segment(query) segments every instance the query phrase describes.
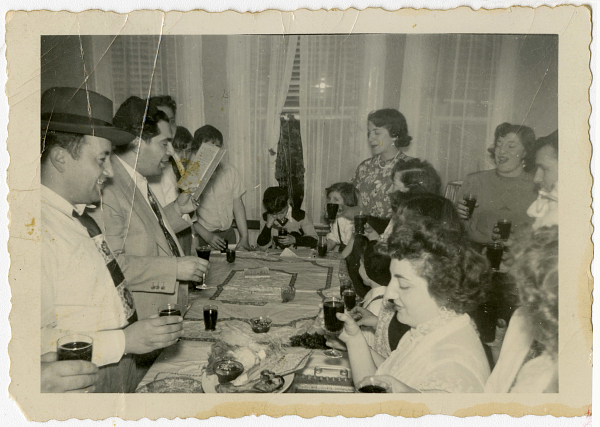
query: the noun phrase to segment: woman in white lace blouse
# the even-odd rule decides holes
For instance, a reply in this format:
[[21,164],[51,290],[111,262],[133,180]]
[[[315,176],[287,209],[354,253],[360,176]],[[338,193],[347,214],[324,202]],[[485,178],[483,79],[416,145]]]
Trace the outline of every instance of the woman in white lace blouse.
[[490,373],[488,361],[474,324],[467,313],[483,301],[489,280],[489,269],[486,260],[470,248],[460,227],[405,211],[399,214],[393,232],[388,240],[388,250],[392,259],[390,269],[392,278],[384,296],[386,304],[393,306],[399,321],[410,326],[411,330],[402,337],[395,351],[385,360],[377,354],[371,353],[357,323],[346,313],[337,316],[346,323],[340,339],[346,343],[355,384],[370,375],[384,376],[392,385],[393,392],[481,392]]

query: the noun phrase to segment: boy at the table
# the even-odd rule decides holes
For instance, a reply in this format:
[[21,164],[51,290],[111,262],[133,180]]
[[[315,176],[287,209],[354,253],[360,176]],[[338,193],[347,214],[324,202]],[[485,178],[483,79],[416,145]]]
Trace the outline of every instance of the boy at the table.
[[[257,239],[257,244],[262,251],[277,245],[292,246],[296,247],[301,246],[315,248],[318,242],[318,238],[313,223],[303,210],[293,206],[286,189],[279,187],[269,187],[265,192],[263,196],[263,205],[266,211],[263,215],[263,219],[264,223],[260,234]],[[288,235],[281,238],[277,238],[279,229],[287,229]]]

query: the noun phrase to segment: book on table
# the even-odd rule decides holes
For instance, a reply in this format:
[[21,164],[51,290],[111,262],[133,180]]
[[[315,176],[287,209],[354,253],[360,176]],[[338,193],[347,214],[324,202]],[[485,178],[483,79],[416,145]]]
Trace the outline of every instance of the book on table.
[[197,201],[202,193],[225,153],[226,149],[217,147],[211,144],[202,144],[195,155],[189,163],[187,168],[178,183],[179,188],[184,192],[191,192],[193,201]]

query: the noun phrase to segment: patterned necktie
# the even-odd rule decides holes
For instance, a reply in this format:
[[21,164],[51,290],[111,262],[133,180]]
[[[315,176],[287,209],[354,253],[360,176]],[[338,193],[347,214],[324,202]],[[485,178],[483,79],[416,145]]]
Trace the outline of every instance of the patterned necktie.
[[127,286],[126,280],[118,264],[106,242],[101,230],[93,218],[85,212],[80,216],[74,209],[72,216],[77,219],[87,229],[89,234],[103,258],[122,302],[126,317],[130,324],[138,320],[133,298]]
[[174,238],[166,227],[164,222],[157,202],[149,186],[148,187],[148,197],[151,207],[157,218],[160,226],[168,243],[173,255],[177,257],[181,256],[179,249],[174,239]]

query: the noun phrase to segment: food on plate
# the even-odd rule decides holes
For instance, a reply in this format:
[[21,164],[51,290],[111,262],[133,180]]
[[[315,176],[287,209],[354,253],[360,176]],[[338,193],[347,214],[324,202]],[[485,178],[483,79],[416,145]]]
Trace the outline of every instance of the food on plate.
[[215,390],[219,393],[272,393],[282,388],[284,384],[284,380],[282,376],[277,375],[273,372],[268,370],[262,370],[259,378],[237,386],[233,382],[216,385]]
[[233,330],[224,332],[220,339],[212,345],[206,370],[207,375],[215,375],[217,364],[225,359],[239,362],[243,367],[243,373],[232,381],[235,386],[243,385],[256,378],[261,368],[265,368],[270,363],[274,362],[284,354],[281,350],[281,345],[266,335],[255,335],[251,336],[239,330]]
[[292,347],[302,347],[312,349],[327,349],[326,338],[322,334],[314,333],[309,333],[307,332],[302,334],[293,336],[290,339],[290,343]]
[[202,383],[191,378],[179,377],[172,377],[154,381],[138,388],[137,393],[203,393]]
[[227,383],[234,380],[241,375],[244,370],[244,366],[239,362],[232,360],[225,359],[217,362],[214,369],[217,376],[220,384]]
[[272,320],[268,317],[255,317],[250,320],[253,332],[258,333],[265,333],[269,331],[272,323]]

